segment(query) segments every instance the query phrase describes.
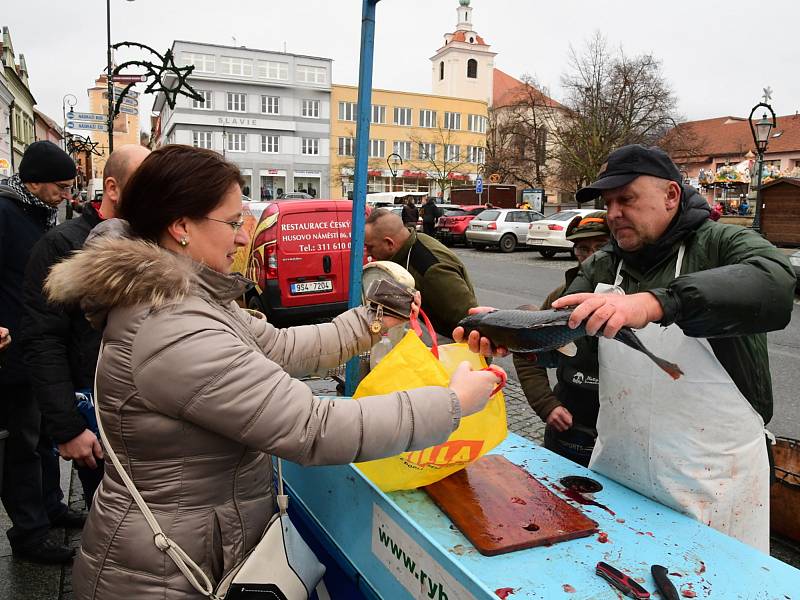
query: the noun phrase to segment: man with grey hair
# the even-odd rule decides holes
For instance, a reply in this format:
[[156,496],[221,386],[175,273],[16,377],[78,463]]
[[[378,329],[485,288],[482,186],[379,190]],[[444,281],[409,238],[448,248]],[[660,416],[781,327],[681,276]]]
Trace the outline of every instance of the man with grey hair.
[[[51,267],[82,247],[91,230],[103,220],[115,218],[125,183],[151,151],[141,145],[124,145],[109,156],[103,171],[103,195],[100,202],[87,202],[80,217],[58,226],[42,237],[33,249],[26,270],[24,286],[25,312],[22,323],[24,355],[35,397],[42,413],[47,434],[53,439],[62,458],[75,461],[83,487],[86,504],[90,507],[93,495],[102,478],[102,450],[91,425],[76,407],[76,393],[83,402],[83,409],[89,409],[101,332],[92,329],[79,306],[66,307],[48,304],[41,288]],[[89,421],[94,418],[88,410]]]
[[390,260],[406,268],[414,277],[415,287],[422,294],[422,308],[429,317],[435,330],[439,335],[449,339],[457,322],[467,315],[469,309],[477,305],[474,290],[464,265],[454,253],[437,240],[423,233],[419,233],[405,226],[400,216],[385,209],[376,209],[367,217],[365,229],[365,245],[367,253],[375,260]]

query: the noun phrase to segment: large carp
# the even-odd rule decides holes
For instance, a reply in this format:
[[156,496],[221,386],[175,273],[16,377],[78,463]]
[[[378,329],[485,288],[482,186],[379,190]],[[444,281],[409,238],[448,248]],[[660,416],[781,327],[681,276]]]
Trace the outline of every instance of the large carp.
[[[457,325],[464,328],[466,337],[473,331],[478,331],[482,337],[488,338],[494,346],[501,346],[516,354],[535,354],[559,349],[588,334],[583,323],[572,330],[567,324],[573,309],[551,309],[538,311],[520,310],[498,310],[470,315],[461,320]],[[646,355],[675,380],[684,373],[677,365],[654,355],[643,345],[630,327],[622,327],[614,339]]]

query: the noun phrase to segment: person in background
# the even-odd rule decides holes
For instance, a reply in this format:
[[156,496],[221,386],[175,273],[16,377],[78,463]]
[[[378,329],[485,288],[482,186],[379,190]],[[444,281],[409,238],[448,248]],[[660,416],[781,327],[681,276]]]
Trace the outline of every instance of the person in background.
[[368,255],[377,260],[390,260],[406,268],[414,276],[415,288],[422,293],[422,306],[438,335],[448,339],[457,323],[468,314],[469,309],[477,305],[474,290],[465,266],[455,254],[436,239],[404,226],[400,216],[385,209],[376,209],[366,218],[365,233],[365,245]]
[[[61,306],[48,303],[43,292],[44,281],[52,266],[60,262],[82,247],[91,230],[103,220],[116,217],[125,184],[150,151],[144,146],[133,144],[121,146],[110,155],[103,170],[103,201],[87,203],[80,217],[66,222],[47,232],[34,246],[26,270],[23,293],[26,312],[22,319],[24,357],[34,395],[43,417],[47,433],[54,441],[62,458],[75,461],[88,508],[102,477],[102,451],[95,433],[76,407],[76,393],[80,399],[91,398],[101,334],[91,327],[80,306]],[[93,414],[89,411],[88,419],[93,422]]]
[[419,210],[414,203],[414,198],[408,197],[402,209],[402,221],[404,225],[415,229],[419,219]]
[[[547,355],[552,361],[549,366],[557,367],[555,388],[551,390],[543,355],[530,360],[521,355],[514,355],[513,360],[520,384],[531,407],[546,424],[544,442],[546,448],[583,466],[588,466],[597,435],[596,424],[599,407],[598,398],[598,387],[597,338],[586,338],[576,340],[577,353],[571,357],[554,352]],[[596,252],[608,244],[610,237],[605,211],[598,211],[582,217],[576,217],[567,228],[566,238],[574,243],[573,250],[579,264],[566,271],[564,284],[551,292],[544,301],[541,310],[550,309],[553,301],[560,297],[578,275],[580,265]]]
[[749,204],[746,198],[747,197],[743,197],[740,204],[739,210],[739,214],[742,216],[747,216],[749,212]]
[[80,527],[85,516],[68,509],[61,490],[58,458],[53,453],[51,440],[41,432],[42,419],[23,360],[21,320],[24,312],[23,295],[24,272],[33,247],[42,236],[56,225],[57,207],[63,200],[68,200],[76,173],[75,163],[61,148],[48,141],[37,141],[28,146],[19,165],[19,169],[0,190],[0,321],[9,331],[11,343],[0,356],[0,427],[10,431],[5,446],[5,461],[2,500],[13,526],[6,532],[13,552],[16,557],[45,563],[59,563],[71,560],[72,550],[48,530],[52,527]]
[[435,224],[442,215],[442,209],[438,206],[436,202],[432,197],[428,197],[426,202],[422,207],[421,211],[423,224],[423,231],[427,236],[434,237],[435,235]]

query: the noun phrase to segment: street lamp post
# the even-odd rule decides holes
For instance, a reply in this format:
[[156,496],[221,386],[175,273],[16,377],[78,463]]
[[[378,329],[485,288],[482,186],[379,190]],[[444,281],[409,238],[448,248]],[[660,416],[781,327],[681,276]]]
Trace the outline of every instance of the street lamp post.
[[63,136],[63,147],[66,152],[67,148],[66,121],[66,106],[69,106],[71,112],[77,104],[77,97],[70,93],[68,93],[62,97],[62,110],[63,128],[62,132]]
[[[765,102],[761,102],[752,108],[748,121],[749,122],[752,135],[756,148],[757,158],[756,203],[754,218],[752,226],[753,230],[760,233],[761,229],[761,209],[762,207],[761,196],[762,172],[763,168],[763,158],[767,148],[771,131],[776,125],[776,116],[771,106]],[[762,107],[765,109],[762,118],[754,123],[753,117],[757,110]],[[769,100],[769,94],[765,92],[765,100]],[[770,117],[766,114],[768,110]]]
[[[107,124],[108,142],[108,148],[109,156],[113,149],[113,121],[114,117],[113,104],[114,99],[112,75],[112,55],[111,32],[110,0],[106,0],[107,8],[107,68],[108,120]],[[132,2],[135,0],[126,0]]]
[[391,173],[392,181],[392,187],[391,191],[394,192],[396,187],[395,182],[398,170],[402,166],[403,162],[402,158],[398,153],[393,153],[388,156],[386,161]]

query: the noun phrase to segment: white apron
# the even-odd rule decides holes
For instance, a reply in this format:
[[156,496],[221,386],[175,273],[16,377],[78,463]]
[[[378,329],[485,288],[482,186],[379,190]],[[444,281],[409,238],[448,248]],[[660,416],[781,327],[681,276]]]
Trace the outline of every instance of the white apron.
[[[676,324],[665,327],[652,323],[636,333],[643,343],[654,354],[679,365],[685,374],[675,382],[646,356],[617,341],[601,337],[599,343],[599,395],[600,407],[597,425],[598,437],[590,463],[590,468],[762,551],[769,553],[769,471],[763,419],[742,394],[716,357],[707,339],[686,337]],[[621,262],[613,285],[599,284],[595,292],[622,292]],[[685,248],[680,246],[674,274],[679,277]]]

